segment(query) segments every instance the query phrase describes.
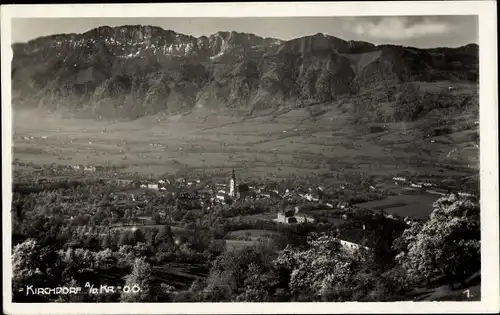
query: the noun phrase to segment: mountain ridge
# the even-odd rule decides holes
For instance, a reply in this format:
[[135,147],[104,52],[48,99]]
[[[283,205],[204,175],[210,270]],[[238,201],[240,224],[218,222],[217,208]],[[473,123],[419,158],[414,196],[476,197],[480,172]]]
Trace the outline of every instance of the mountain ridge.
[[102,26],[80,34],[59,34],[36,38],[26,43],[12,44],[14,55],[12,62],[13,102],[14,108],[46,108],[51,111],[63,108],[95,117],[118,118],[134,118],[161,113],[177,113],[197,107],[235,109],[251,112],[262,109],[296,106],[318,102],[330,102],[347,97],[353,97],[364,91],[396,88],[412,82],[459,81],[478,82],[478,45],[470,44],[456,48],[442,48],[424,49],[391,45],[377,45],[360,41],[349,41],[320,33],[284,41],[272,38],[264,38],[250,33],[219,32],[206,36],[195,37],[152,26],[136,25],[126,25],[117,27]]
[[[223,30],[221,30],[207,36],[207,35],[196,36],[179,33],[171,29],[165,29],[155,26],[140,24],[127,24],[119,26],[113,27],[104,25],[81,33],[61,33],[50,35],[39,36],[30,40],[22,42],[15,42],[11,45],[22,45],[29,44],[33,42],[66,36],[81,36],[99,29],[117,29],[125,27],[145,27],[156,28],[162,31],[171,32],[198,39],[203,38],[208,38],[213,35],[221,33],[228,33],[245,34],[250,35],[264,39],[277,40],[283,42],[320,35],[328,37],[333,37],[344,41],[359,42],[363,42],[365,41],[346,40],[342,38],[321,32],[286,40],[274,37],[263,37],[254,33]],[[386,44],[374,45],[378,47],[387,46],[395,46],[407,48],[424,50],[433,49],[457,49],[469,46],[478,47],[478,43],[470,43],[459,46],[453,47],[444,46],[436,47],[422,48],[411,46],[407,46],[392,44]]]

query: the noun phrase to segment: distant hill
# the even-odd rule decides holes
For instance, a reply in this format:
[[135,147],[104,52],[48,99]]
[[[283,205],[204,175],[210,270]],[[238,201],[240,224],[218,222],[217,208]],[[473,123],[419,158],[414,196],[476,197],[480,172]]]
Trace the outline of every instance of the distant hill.
[[[355,114],[363,111],[374,119],[411,120],[421,116],[446,102],[447,107],[477,106],[477,95],[456,95],[440,91],[437,99],[434,92],[426,92],[419,88],[422,82],[462,82],[476,84],[478,80],[478,45],[472,44],[457,48],[421,49],[391,45],[377,46],[367,42],[347,41],[331,36],[320,34],[285,41],[237,32],[221,32],[198,38],[151,26],[130,25],[119,27],[100,27],[81,34],[63,34],[39,38],[26,43],[13,44],[12,78],[13,108],[42,108],[52,111],[63,109],[80,115],[108,119],[124,118],[131,119],[161,113],[171,114],[185,112],[194,108],[223,109],[234,109],[244,113],[284,107],[301,107],[313,104],[334,102],[343,99],[357,99],[358,104],[348,110]],[[382,102],[389,103],[390,111],[382,111]],[[424,99],[426,104],[415,105]],[[412,114],[400,115],[409,110]]]

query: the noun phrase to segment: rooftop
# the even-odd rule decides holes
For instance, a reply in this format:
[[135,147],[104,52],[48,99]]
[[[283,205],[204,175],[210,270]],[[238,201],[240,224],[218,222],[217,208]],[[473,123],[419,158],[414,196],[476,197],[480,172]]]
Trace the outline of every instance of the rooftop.
[[374,248],[376,244],[373,237],[370,237],[369,233],[367,233],[364,231],[360,229],[347,229],[345,230],[341,230],[341,231],[338,237],[339,239],[353,243],[371,248]]

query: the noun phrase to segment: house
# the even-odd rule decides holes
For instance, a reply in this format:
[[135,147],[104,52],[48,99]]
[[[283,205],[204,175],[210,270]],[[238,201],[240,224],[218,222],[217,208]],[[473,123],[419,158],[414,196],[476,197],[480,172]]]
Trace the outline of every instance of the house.
[[297,221],[295,217],[294,218],[295,213],[296,212],[292,210],[292,211],[279,212],[276,219],[274,219],[275,222],[284,223],[286,224],[297,223]]
[[285,193],[283,194],[283,198],[289,199],[296,198],[300,196],[295,189],[291,188],[293,189],[286,189]]
[[160,179],[158,182],[158,184],[165,184],[165,181]]
[[146,184],[142,184],[141,183],[140,188],[147,188],[147,185]]
[[147,185],[148,190],[149,189],[153,189],[158,190],[158,184],[151,184],[151,183]]
[[412,183],[410,186],[414,188],[422,188],[422,185],[420,184],[416,184]]
[[244,183],[240,183],[237,187],[237,194],[239,198],[255,197],[255,195],[253,191],[251,190],[250,189],[248,185]]
[[297,221],[293,219],[292,220],[294,212],[288,211],[290,212],[279,212],[276,219],[273,220],[280,223],[294,223]]
[[279,212],[277,215],[277,219],[272,220],[279,223],[289,224],[300,223],[314,223],[315,219],[312,217],[305,214],[298,213],[299,208],[297,207],[296,206],[295,210],[291,210],[283,212]]
[[463,192],[459,192],[458,195],[462,197],[472,197],[473,195],[474,194]]
[[96,171],[96,167],[92,166],[86,166],[85,168],[84,166],[84,171],[96,172],[94,171]]
[[309,201],[313,201],[315,202],[319,201],[319,198],[318,197],[311,194],[312,193],[308,193],[306,194],[299,194],[300,197]]
[[160,190],[165,191],[167,189],[165,187],[161,187]]
[[339,234],[336,239],[337,239],[342,247],[346,250],[350,252],[354,252],[362,249],[370,251],[375,247],[374,239],[369,237],[366,233],[364,225],[362,229],[347,229],[339,232]]
[[393,177],[393,180],[396,182],[406,182],[406,178],[402,177]]
[[345,209],[349,207],[350,207],[349,203],[348,203],[344,201],[340,201],[337,205],[337,208],[341,209]]
[[352,242],[340,239],[337,239],[340,243],[342,247],[346,250],[353,252],[354,251],[359,251],[360,249],[369,250],[370,250],[370,248],[366,246]]
[[312,217],[304,214],[296,213],[295,216],[294,216],[298,224],[299,223],[314,223],[315,221],[316,220]]

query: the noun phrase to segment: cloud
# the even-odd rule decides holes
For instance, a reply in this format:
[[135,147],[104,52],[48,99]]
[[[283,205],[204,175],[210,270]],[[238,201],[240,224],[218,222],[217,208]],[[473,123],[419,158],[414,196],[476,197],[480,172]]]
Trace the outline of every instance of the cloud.
[[400,40],[410,39],[445,34],[452,30],[452,25],[442,20],[423,17],[418,18],[406,17],[380,17],[376,18],[361,19],[353,18],[344,24],[344,29],[349,30],[359,36],[368,37],[375,39]]

